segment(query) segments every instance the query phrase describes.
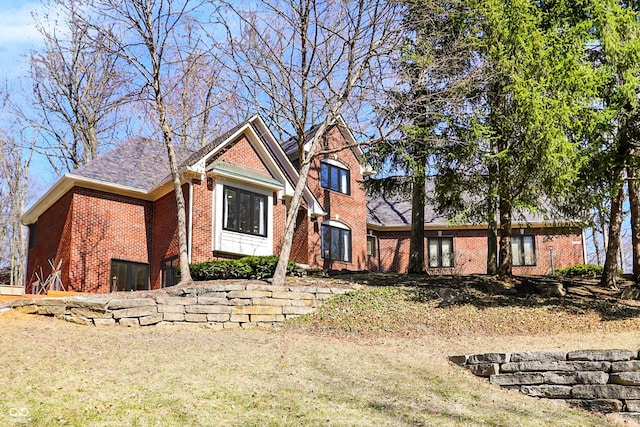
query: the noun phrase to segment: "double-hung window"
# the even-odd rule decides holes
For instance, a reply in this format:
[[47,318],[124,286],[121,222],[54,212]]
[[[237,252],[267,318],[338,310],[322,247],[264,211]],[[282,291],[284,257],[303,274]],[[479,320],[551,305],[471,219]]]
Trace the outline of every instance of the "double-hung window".
[[429,238],[428,246],[429,268],[448,268],[454,266],[453,237],[437,237],[435,238]]
[[511,237],[511,242],[512,262],[513,266],[536,266],[535,236],[529,235],[518,235]]
[[322,227],[322,255],[325,259],[349,262],[351,261],[351,232],[349,229],[323,224]]
[[260,236],[266,236],[267,224],[267,196],[260,194],[236,188],[224,186],[224,206],[223,229],[232,231]]
[[350,193],[350,173],[348,169],[323,161],[321,164],[321,187],[327,189],[349,195]]

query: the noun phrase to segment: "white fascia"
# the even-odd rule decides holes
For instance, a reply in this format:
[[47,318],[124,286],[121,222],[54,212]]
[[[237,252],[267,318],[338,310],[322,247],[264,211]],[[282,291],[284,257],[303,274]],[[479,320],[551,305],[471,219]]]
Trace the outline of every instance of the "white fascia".
[[[299,181],[299,176],[298,172],[280,146],[273,135],[259,115],[255,115],[248,121],[254,126],[260,129],[265,139],[277,161],[289,178],[285,177],[286,187],[284,195],[285,198],[292,198],[294,191],[294,184]],[[323,217],[327,214],[322,207],[319,202],[311,192],[307,186],[305,186],[303,196],[308,205],[308,217]]]
[[129,196],[145,200],[153,200],[151,193],[145,190],[133,187],[125,186],[88,178],[69,173],[63,175],[51,188],[22,215],[21,222],[25,225],[33,224],[37,221],[38,217],[48,209],[71,189],[75,186],[109,192],[121,195]]

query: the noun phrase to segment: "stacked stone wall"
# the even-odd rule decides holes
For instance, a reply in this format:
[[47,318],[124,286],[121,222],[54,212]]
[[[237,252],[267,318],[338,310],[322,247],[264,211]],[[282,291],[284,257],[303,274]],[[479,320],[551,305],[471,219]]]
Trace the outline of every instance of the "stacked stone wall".
[[509,353],[491,353],[456,356],[450,356],[450,361],[467,369],[475,375],[488,378],[490,382],[505,388],[516,390],[533,397],[553,399],[577,407],[596,412],[601,412],[625,421],[640,422],[640,355],[637,351],[614,349],[616,350],[589,350],[568,352],[555,350],[547,351],[532,351]]
[[99,326],[117,325],[126,326],[145,326],[163,323],[177,323],[200,324],[219,329],[272,325],[297,316],[311,313],[325,300],[339,294],[349,292],[349,288],[299,287],[278,287],[263,283],[231,284],[204,285],[173,289],[158,293],[142,292],[126,296],[121,293],[88,295],[59,298],[25,298],[6,303],[4,308],[12,308],[31,314],[54,316],[76,323]]

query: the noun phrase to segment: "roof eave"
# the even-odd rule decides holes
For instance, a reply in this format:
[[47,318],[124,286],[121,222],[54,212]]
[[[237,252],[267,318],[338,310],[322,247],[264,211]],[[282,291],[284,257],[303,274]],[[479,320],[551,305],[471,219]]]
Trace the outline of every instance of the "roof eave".
[[68,173],[63,175],[44,195],[21,216],[21,222],[25,225],[34,224],[40,216],[71,189],[76,186],[91,189],[110,192],[115,194],[134,197],[140,199],[152,201],[153,197],[149,191],[143,189],[111,183]]

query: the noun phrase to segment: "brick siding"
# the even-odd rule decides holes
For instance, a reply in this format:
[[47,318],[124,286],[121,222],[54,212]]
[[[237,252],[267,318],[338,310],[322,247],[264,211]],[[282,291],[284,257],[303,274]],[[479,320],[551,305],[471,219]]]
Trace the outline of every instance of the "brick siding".
[[[582,235],[580,229],[570,230],[533,228],[524,230],[524,234],[535,236],[536,265],[532,266],[513,267],[513,273],[521,275],[538,275],[551,273],[551,248],[553,248],[554,268],[561,268],[584,263]],[[439,237],[438,230],[425,230],[425,264],[427,271],[436,274],[486,274],[487,250],[487,238],[486,230],[478,229],[444,229],[440,231],[442,237],[453,237],[454,257],[454,266],[450,268],[428,268],[428,237]],[[375,231],[376,242],[377,262],[372,260],[370,270],[405,272],[408,270],[410,232],[406,231]],[[520,229],[513,229],[513,236],[520,236]]]
[[[314,160],[309,175],[308,186],[320,203],[327,214],[319,223],[317,227],[312,227],[309,233],[308,251],[309,255],[309,264],[314,268],[339,270],[343,269],[352,270],[363,270],[368,269],[369,265],[366,249],[366,235],[367,231],[366,216],[366,195],[361,183],[363,179],[359,162],[352,150],[347,144],[338,127],[333,127],[327,133],[326,143],[318,149],[330,151],[342,148],[339,152],[324,155],[320,153]],[[351,230],[352,246],[351,262],[323,259],[321,251],[321,236],[322,222],[327,220],[336,221],[343,224]],[[332,159],[338,161],[350,171],[350,195],[322,188],[320,179],[321,163],[323,159]]]

